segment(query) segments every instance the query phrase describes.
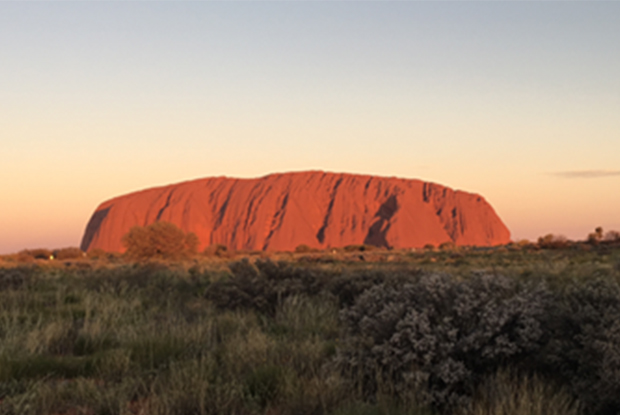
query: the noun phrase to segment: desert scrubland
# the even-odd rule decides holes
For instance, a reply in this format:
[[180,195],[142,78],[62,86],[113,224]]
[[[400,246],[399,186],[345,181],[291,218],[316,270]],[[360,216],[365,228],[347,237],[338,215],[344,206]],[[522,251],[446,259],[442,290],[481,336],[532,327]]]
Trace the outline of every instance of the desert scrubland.
[[97,251],[84,256],[76,249],[46,260],[43,252],[28,252],[0,257],[0,414],[436,414],[440,415],[543,414],[615,414],[620,413],[620,247],[613,243],[546,244],[543,239],[537,244],[517,244],[485,249],[448,246],[418,250],[385,250],[362,245],[319,251],[301,246],[294,253],[230,252],[218,246],[180,260],[130,260],[125,256]]

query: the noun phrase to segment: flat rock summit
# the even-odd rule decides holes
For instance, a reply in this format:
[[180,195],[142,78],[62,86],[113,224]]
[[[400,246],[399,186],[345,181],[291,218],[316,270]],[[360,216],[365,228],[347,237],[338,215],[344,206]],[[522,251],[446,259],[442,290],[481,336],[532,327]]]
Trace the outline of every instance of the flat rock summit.
[[254,179],[241,179],[222,177],[207,178],[143,190],[114,198],[104,202],[97,208],[87,225],[80,247],[86,251],[98,248],[108,251],[124,252],[121,237],[135,225],[145,226],[158,221],[172,222],[183,230],[196,233],[201,243],[199,250],[216,243],[238,250],[293,250],[302,243],[314,248],[338,247],[354,244],[368,244],[392,248],[422,247],[427,244],[438,245],[445,242],[453,242],[457,245],[489,246],[509,243],[510,232],[489,204],[479,195],[451,189],[437,184],[416,180],[314,171],[276,174]]

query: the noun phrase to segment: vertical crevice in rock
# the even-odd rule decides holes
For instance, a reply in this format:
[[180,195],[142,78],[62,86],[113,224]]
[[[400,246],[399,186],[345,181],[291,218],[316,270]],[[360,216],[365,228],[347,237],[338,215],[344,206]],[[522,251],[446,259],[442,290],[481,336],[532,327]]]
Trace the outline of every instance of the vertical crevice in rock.
[[337,180],[334,186],[330,195],[330,200],[326,214],[323,223],[316,236],[317,240],[322,244],[325,239],[325,231],[329,223],[335,201],[335,197],[337,193],[338,188],[344,179],[342,177]]
[[229,203],[232,196],[235,185],[233,184],[230,188],[228,193],[217,214],[217,218],[214,224],[213,231],[215,231],[222,225],[227,209]]
[[272,237],[276,230],[278,230],[282,224],[283,219],[286,212],[286,208],[288,201],[289,196],[287,191],[281,203],[279,208],[276,212],[274,216],[270,227],[270,231],[266,238],[262,249],[266,250]]
[[171,198],[175,190],[171,189],[168,195],[165,203],[164,206],[161,207],[156,216],[155,222],[156,222],[160,221],[161,217],[164,212],[170,205]]

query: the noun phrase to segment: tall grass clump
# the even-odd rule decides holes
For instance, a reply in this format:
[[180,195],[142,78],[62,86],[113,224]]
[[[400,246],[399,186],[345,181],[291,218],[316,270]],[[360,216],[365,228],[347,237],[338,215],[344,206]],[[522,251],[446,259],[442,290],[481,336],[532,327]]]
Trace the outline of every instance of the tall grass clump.
[[519,375],[505,370],[501,370],[486,378],[481,384],[472,403],[466,408],[459,411],[459,415],[580,415],[579,403],[565,390],[536,376]]

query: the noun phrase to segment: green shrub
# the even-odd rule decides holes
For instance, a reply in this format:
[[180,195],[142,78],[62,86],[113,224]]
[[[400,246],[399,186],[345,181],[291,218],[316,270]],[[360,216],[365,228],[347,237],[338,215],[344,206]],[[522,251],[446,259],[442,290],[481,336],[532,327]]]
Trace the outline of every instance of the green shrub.
[[199,241],[195,233],[185,233],[174,224],[166,222],[156,222],[144,227],[135,226],[126,234],[122,238],[122,242],[126,249],[125,255],[130,259],[141,260],[152,258],[173,259],[180,259],[195,254]]
[[546,370],[560,380],[568,383],[569,390],[574,393],[590,412],[608,415],[620,413],[620,284],[608,278],[597,278],[584,281],[574,281],[556,295],[554,307],[548,316],[549,321],[546,329],[550,339],[538,362],[539,367]]
[[354,305],[344,310],[341,315],[347,336],[338,356],[339,365],[345,373],[351,373],[354,379],[369,397],[375,395],[381,383],[392,384],[395,394],[400,395],[411,389],[425,391],[425,401],[442,410],[467,405],[481,376],[495,371],[502,366],[518,363],[541,348],[544,337],[540,320],[544,312],[548,292],[541,287],[520,287],[509,278],[480,275],[464,281],[459,281],[444,275],[424,275],[418,281],[403,284],[385,283],[369,289],[358,298]]
[[310,295],[315,295],[320,292],[324,283],[318,271],[306,268],[294,267],[285,262],[275,263],[269,260],[258,260],[253,264],[246,258],[228,265],[233,275],[229,278],[216,281],[209,286],[206,291],[206,297],[220,309],[252,309],[268,315],[273,316],[278,305],[285,299],[290,296],[305,294]]

